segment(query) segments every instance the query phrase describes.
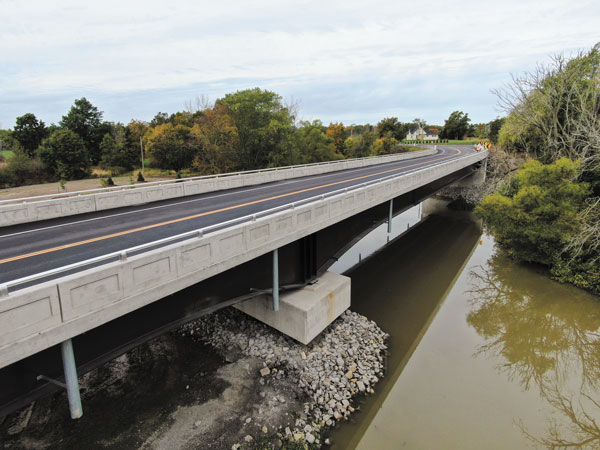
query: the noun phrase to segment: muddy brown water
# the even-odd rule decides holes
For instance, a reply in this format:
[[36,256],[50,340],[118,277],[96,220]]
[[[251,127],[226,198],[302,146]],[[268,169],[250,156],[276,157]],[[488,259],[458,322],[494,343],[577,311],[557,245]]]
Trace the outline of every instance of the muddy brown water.
[[[387,234],[385,224],[364,238],[330,269],[352,276],[352,309],[370,318],[390,334],[385,376],[376,387],[376,394],[358,400],[360,410],[330,433],[334,449],[522,449],[539,447],[600,448],[600,299],[576,288],[551,281],[538,269],[514,264],[496,246],[492,237],[482,233],[480,224],[467,214],[434,215],[419,224],[420,208],[414,208],[394,219],[392,234]],[[197,346],[173,333],[143,345],[123,359],[113,361],[87,381],[89,390],[83,392],[86,413],[80,421],[70,421],[65,396],[60,393],[39,400],[30,418],[30,427],[19,436],[11,435],[9,417],[0,426],[0,448],[35,448],[37,443],[51,444],[49,448],[138,448],[159,425],[170,421],[171,413],[182,405],[219,397],[227,384],[212,375],[225,361],[207,347],[199,358]],[[119,377],[120,365],[130,365],[126,377]],[[96,383],[107,386],[103,389],[92,389]],[[401,237],[408,227],[419,223]]]
[[[480,223],[463,213],[431,217],[348,272],[352,279],[352,309],[370,318],[390,334],[386,376],[378,384],[375,395],[361,399],[359,412],[349,421],[338,426],[331,434],[334,449],[518,449],[568,446],[575,448],[600,448],[600,298],[568,285],[562,285],[547,278],[539,268],[517,265],[498,249],[492,237],[482,233]],[[338,269],[346,270],[353,262],[342,261]]]

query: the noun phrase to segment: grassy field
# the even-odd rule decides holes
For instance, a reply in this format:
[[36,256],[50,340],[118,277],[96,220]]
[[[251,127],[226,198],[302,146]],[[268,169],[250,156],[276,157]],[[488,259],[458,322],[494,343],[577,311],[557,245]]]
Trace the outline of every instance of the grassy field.
[[448,140],[438,141],[440,140],[434,141],[409,141],[407,140],[401,142],[405,145],[407,144],[411,144],[415,143],[418,144],[422,143],[432,145],[471,145],[479,143],[481,139],[467,139],[465,140]]
[[441,143],[439,144],[442,145],[472,145],[476,144],[480,142],[480,139],[469,139],[465,140],[448,140],[447,142]]
[[6,151],[0,151],[0,155],[4,156],[7,160],[9,158],[13,155],[13,152],[9,150],[4,150]]

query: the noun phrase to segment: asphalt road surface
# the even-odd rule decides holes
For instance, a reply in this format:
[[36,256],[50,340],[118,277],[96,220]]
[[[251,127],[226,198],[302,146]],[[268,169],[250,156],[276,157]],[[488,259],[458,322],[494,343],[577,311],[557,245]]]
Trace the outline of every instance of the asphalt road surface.
[[248,187],[219,191],[130,207],[0,228],[0,284],[13,280],[103,255],[248,215],[318,195],[396,174],[406,173],[444,163],[452,159],[475,152],[471,146],[441,146],[437,154],[403,161],[347,170]]

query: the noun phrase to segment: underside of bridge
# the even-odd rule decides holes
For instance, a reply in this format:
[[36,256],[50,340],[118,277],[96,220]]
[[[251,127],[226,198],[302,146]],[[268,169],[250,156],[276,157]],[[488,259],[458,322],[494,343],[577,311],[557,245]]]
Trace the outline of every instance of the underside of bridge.
[[[260,293],[270,292],[272,288],[272,254],[266,254],[250,261],[89,331],[72,339],[79,375],[89,371],[149,340],[212,311],[237,303]],[[321,275],[340,256],[371,230],[387,220],[390,204],[386,202],[294,242],[279,249],[279,279],[282,290],[298,288]],[[49,382],[36,380],[39,374],[60,381],[64,380],[60,344],[13,364],[0,370],[0,416],[7,414],[27,404],[38,397],[52,392],[60,388]],[[476,172],[478,166],[471,166],[394,199],[393,204],[394,216],[426,199],[441,189]]]

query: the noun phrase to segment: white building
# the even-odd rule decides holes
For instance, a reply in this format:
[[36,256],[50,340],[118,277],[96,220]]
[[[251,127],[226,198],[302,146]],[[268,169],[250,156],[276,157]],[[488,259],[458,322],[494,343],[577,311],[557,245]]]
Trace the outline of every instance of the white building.
[[409,130],[406,139],[409,140],[439,140],[439,135],[433,132],[429,128],[424,129],[423,127],[417,126],[412,126]]

